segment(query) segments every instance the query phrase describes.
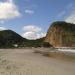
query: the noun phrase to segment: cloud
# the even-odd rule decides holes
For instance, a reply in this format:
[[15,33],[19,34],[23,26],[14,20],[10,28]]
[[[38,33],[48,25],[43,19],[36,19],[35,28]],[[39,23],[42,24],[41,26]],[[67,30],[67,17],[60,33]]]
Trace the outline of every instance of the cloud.
[[66,22],[70,23],[74,23],[75,25],[75,11],[71,13],[65,20]]
[[4,27],[0,27],[0,31],[6,30],[6,28]]
[[[75,5],[72,3],[70,3],[67,7],[68,11],[69,9],[69,14],[68,15],[65,19],[66,22],[70,23],[74,23],[75,25]],[[67,13],[66,12],[66,14],[67,14]]]
[[31,40],[34,39],[38,39],[43,37],[47,34],[41,32],[41,33],[30,32],[26,32],[24,33],[23,33],[22,37],[23,35],[23,37]]
[[16,6],[13,2],[13,0],[8,0],[5,2],[0,2],[0,20],[3,20],[12,19],[16,17],[20,17],[21,16],[20,12],[19,12],[17,7]]
[[27,25],[29,26],[25,26],[23,27],[24,33],[21,35],[25,38],[30,39],[32,40],[33,39],[38,39],[43,37],[46,36],[46,33],[43,32],[41,28],[34,25]]
[[64,20],[70,16],[72,13],[73,15],[73,11],[75,11],[75,7],[74,3],[70,3],[64,8],[65,9],[61,11],[57,16],[59,18],[63,18],[63,20]]
[[74,3],[71,3],[67,5],[64,10],[60,12],[57,16],[57,17],[62,18],[63,18],[63,20],[69,23],[74,23],[75,25],[75,7]]
[[29,15],[34,14],[34,11],[29,9],[28,9],[26,9],[25,12],[27,14],[31,14]]
[[24,26],[23,29],[25,31],[29,31],[36,32],[40,32],[42,29],[41,28],[34,25],[26,25],[28,26]]

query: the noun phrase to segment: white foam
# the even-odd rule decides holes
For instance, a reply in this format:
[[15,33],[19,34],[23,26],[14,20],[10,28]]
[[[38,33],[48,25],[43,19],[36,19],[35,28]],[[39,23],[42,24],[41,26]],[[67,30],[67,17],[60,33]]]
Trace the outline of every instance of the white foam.
[[60,51],[67,52],[75,53],[75,49],[68,49],[64,48],[60,49],[60,48],[56,50]]

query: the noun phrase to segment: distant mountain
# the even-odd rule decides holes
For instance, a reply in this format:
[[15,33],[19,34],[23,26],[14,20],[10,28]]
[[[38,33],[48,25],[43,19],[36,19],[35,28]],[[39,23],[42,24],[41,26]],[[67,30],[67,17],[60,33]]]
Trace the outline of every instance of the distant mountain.
[[75,24],[67,23],[62,21],[58,22],[60,21],[56,22],[52,23],[52,24],[48,30],[45,40],[45,42],[47,42],[51,44],[52,45],[54,46],[52,47],[75,47]]
[[20,35],[15,32],[11,30],[2,30],[4,31],[0,31],[0,47],[3,47],[1,48],[6,47],[4,48],[9,47],[13,47],[17,45],[19,45],[23,43],[23,41],[27,41],[27,39],[22,38]]
[[16,48],[29,47],[50,47],[49,43],[45,43],[44,40],[44,38],[42,38],[35,40],[29,40],[24,38],[15,32],[11,30],[2,30],[4,31],[0,31],[0,48],[13,48],[18,47]]

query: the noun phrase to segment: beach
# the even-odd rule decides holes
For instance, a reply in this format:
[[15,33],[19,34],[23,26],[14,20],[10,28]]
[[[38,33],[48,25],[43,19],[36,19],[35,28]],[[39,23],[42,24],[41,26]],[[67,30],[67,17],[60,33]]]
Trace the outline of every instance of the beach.
[[23,49],[0,49],[0,75],[75,75],[75,62],[73,61],[67,61],[54,58],[50,57],[43,56],[43,55],[39,53],[37,53],[33,52],[37,49],[34,48],[27,48]]

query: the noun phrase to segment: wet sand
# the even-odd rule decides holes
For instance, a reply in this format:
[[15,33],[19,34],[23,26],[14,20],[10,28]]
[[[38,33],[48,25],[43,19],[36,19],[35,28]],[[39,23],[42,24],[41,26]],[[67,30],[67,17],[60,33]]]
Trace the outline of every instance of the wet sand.
[[46,57],[41,55],[42,54],[34,53],[34,50],[36,49],[0,49],[0,75],[75,75],[75,62],[67,61],[65,61],[53,58]]

